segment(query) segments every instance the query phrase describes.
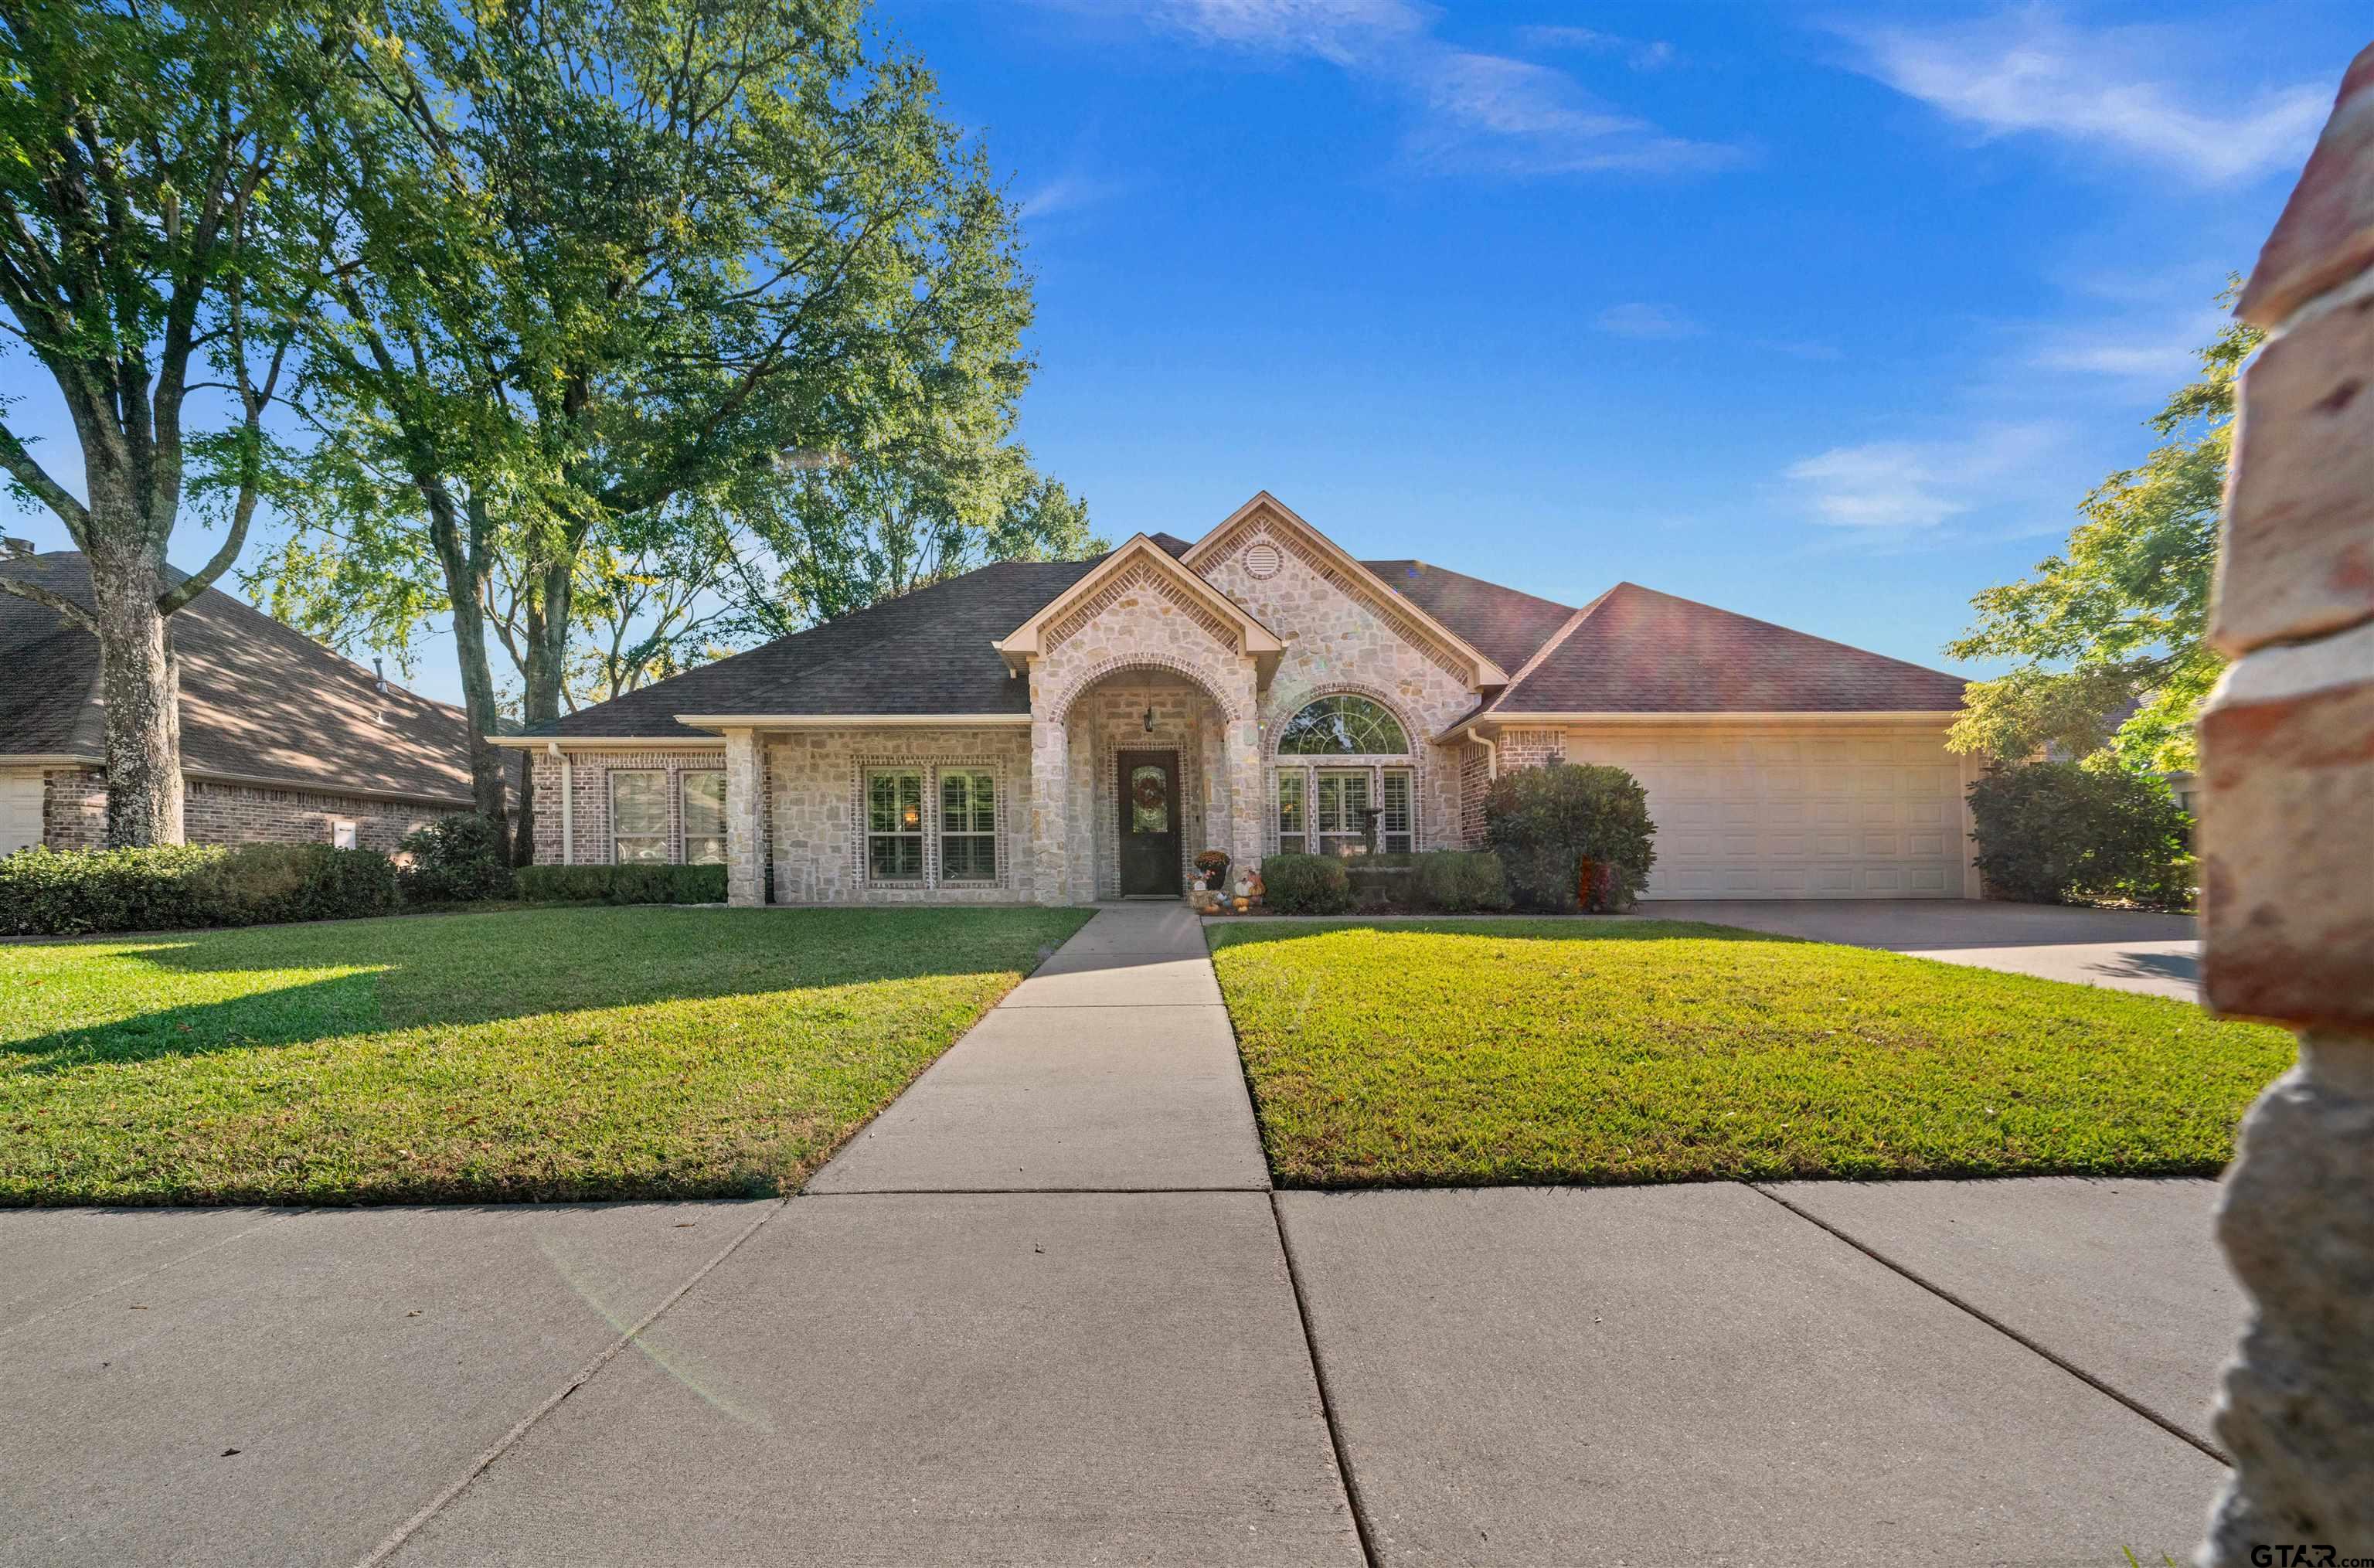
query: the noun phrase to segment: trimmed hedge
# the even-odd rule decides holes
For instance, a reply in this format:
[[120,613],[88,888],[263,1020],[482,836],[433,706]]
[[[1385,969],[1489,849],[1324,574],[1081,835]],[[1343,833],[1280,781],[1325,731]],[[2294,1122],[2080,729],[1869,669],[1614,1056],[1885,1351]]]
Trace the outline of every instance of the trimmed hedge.
[[1418,855],[1415,874],[1418,902],[1428,910],[1454,914],[1502,910],[1511,907],[1512,901],[1501,862],[1491,853],[1445,850]]
[[620,904],[719,903],[726,900],[726,868],[721,865],[627,864],[586,866],[529,866],[519,868],[514,876],[521,897],[531,901]]
[[1583,862],[1592,862],[1590,907],[1597,912],[1629,909],[1654,863],[1654,824],[1648,812],[1644,789],[1628,771],[1615,766],[1556,763],[1506,773],[1489,789],[1485,805],[1487,839],[1499,859],[1515,903],[1529,910],[1569,914],[1581,907]]
[[1346,912],[1352,905],[1350,879],[1344,861],[1334,856],[1302,854],[1277,854],[1264,858],[1261,869],[1265,906],[1280,914],[1335,914]]
[[389,857],[374,851],[338,849],[321,843],[239,845],[187,845],[59,853],[37,846],[0,858],[0,935],[64,935],[365,917],[391,914],[398,903],[396,870]]
[[426,903],[464,902],[511,897],[515,886],[503,837],[490,819],[475,812],[444,816],[405,836],[399,848],[412,859],[400,872],[401,891],[406,902]]
[[2192,822],[2161,779],[2114,767],[2047,760],[2020,766],[1992,766],[1968,791],[1979,853],[1974,859],[1991,896],[2046,903],[2117,901],[2156,909],[2191,909],[2198,873],[2190,844]]

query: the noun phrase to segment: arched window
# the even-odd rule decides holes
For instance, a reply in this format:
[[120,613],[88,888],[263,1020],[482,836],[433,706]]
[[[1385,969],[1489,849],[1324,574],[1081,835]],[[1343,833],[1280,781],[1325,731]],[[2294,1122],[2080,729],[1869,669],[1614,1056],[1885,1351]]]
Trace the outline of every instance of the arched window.
[[1283,726],[1277,749],[1280,755],[1401,755],[1410,749],[1403,728],[1388,710],[1376,701],[1356,695],[1344,694],[1320,698],[1300,710]]

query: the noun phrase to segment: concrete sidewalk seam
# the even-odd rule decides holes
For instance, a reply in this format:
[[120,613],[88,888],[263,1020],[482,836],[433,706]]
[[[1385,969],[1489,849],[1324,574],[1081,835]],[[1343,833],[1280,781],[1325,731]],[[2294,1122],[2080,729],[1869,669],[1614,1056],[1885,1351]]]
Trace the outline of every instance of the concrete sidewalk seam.
[[791,1200],[787,1196],[761,1212],[723,1247],[642,1317],[576,1372],[566,1383],[473,1459],[459,1477],[358,1562],[357,1568],[372,1568],[385,1562],[492,1466],[494,1462],[523,1438],[534,1426],[595,1375],[700,1281],[734,1254],[770,1220],[779,1214]]
[[1278,1206],[1276,1190],[1268,1194],[1270,1209],[1322,1410],[1358,1544],[1368,1568],[1380,1568],[1381,1559],[1371,1537],[1359,1486],[1353,1469],[1348,1447],[1339,1428],[1335,1409],[1291,1244]]
[[2083,1382],[2228,1468],[2235,1463],[2224,1451],[2151,1406],[2129,1395],[1955,1292],[1932,1280],[1833,1224],[1752,1180],[1745,1185]]
[[310,1208],[275,1212],[256,1223],[150,1267],[120,1279],[1,1330],[0,1339],[4,1339],[33,1325],[115,1291],[135,1284],[253,1234],[277,1222],[316,1211]]

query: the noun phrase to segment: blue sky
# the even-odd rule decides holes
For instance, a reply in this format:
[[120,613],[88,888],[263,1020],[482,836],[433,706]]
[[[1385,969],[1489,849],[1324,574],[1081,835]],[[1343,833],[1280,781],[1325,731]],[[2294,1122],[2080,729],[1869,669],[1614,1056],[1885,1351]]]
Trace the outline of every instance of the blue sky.
[[[1416,557],[1576,604],[1623,578],[1927,664],[1967,621],[1969,596],[2051,551],[2088,487],[2148,447],[2141,422],[2188,373],[2226,273],[2249,267],[2365,34],[2362,10],[2341,5],[2016,8],[1415,4],[1412,0],[892,0],[876,23],[931,62],[951,114],[978,130],[1023,207],[1039,311],[1022,433],[1042,466],[1087,498],[1100,531],[1197,534],[1265,487],[1359,556]],[[34,366],[11,357],[0,375],[53,462],[71,445]],[[454,698],[450,653],[435,648],[414,684]],[[40,514],[8,524],[52,548],[64,534]],[[212,546],[187,525],[174,559],[194,565]]]

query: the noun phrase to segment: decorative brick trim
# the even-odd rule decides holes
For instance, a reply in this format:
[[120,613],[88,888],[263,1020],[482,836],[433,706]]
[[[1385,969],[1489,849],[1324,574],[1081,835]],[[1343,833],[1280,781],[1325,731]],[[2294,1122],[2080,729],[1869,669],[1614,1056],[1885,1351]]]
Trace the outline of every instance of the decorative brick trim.
[[1083,630],[1132,592],[1149,592],[1166,600],[1232,653],[1243,653],[1240,632],[1194,599],[1180,585],[1148,567],[1137,566],[1123,572],[1068,613],[1043,634],[1041,649],[1048,654]]
[[1264,513],[1244,520],[1214,548],[1212,560],[1227,560],[1255,536],[1264,537],[1295,557],[1337,591],[1381,620],[1444,672],[1465,683],[1474,677],[1462,658],[1442,643],[1440,635],[1409,616],[1405,609],[1381,600],[1369,587],[1346,574],[1293,529],[1275,526],[1275,520]]
[[1075,707],[1097,683],[1117,673],[1138,668],[1162,668],[1190,678],[1232,724],[1254,717],[1243,705],[1229,699],[1216,689],[1210,678],[1210,672],[1175,655],[1156,650],[1114,655],[1085,669],[1074,678],[1063,696],[1046,708],[1057,726],[1068,726]]

